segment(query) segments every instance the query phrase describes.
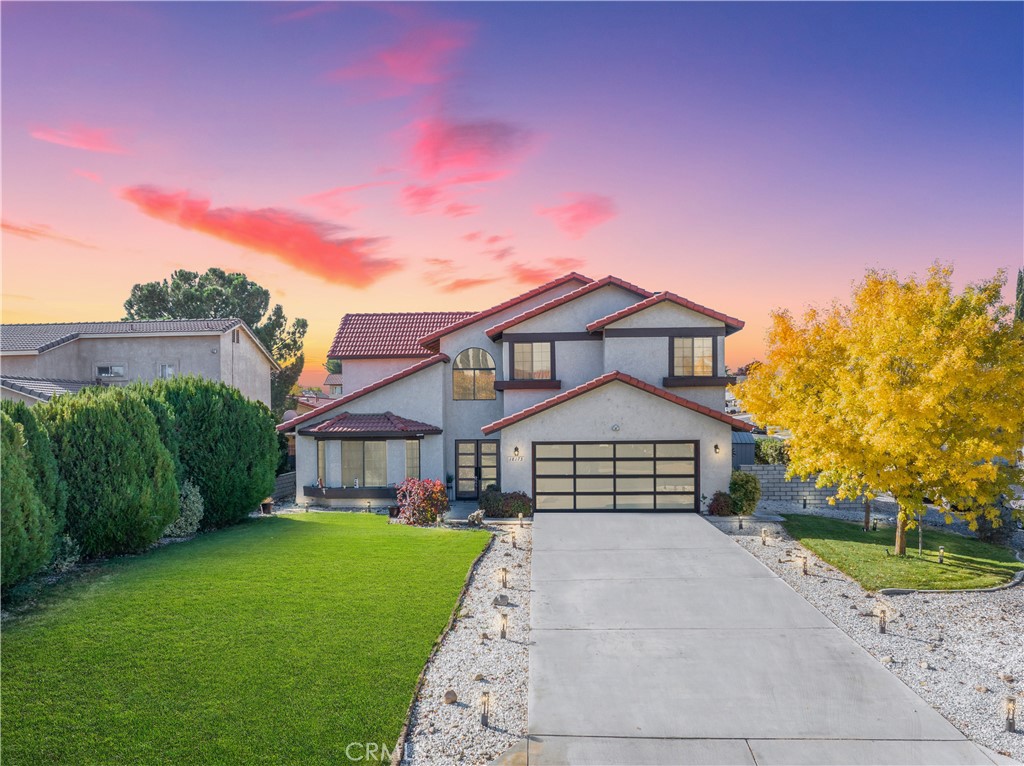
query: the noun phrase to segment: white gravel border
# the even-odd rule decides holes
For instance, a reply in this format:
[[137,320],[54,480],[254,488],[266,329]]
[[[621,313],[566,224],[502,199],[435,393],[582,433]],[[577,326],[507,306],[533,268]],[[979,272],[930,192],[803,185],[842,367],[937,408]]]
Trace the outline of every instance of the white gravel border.
[[[490,548],[478,562],[470,580],[459,615],[426,668],[420,692],[413,706],[402,763],[411,766],[444,766],[450,764],[487,764],[527,735],[527,714],[532,526],[505,524],[486,528],[497,536]],[[488,728],[481,726],[481,698],[484,691],[489,692],[490,707]],[[491,603],[500,593],[509,596],[508,606],[496,607]],[[507,615],[506,639],[500,639],[500,615]],[[449,689],[457,694],[457,703],[447,704],[444,698]],[[506,567],[508,588],[502,588],[500,570]],[[514,532],[516,547],[511,544]]]
[[[987,592],[917,593],[884,597],[867,591],[793,540],[778,523],[746,516],[742,532],[736,517],[710,520],[761,561],[972,740],[1021,762],[1024,758],[1024,586]],[[1007,696],[1017,697],[1017,734],[1005,733],[1003,706]],[[887,633],[879,634],[877,614],[883,607],[887,612]],[[808,556],[809,575],[804,576],[799,556]],[[768,531],[768,546],[761,545],[761,527]]]

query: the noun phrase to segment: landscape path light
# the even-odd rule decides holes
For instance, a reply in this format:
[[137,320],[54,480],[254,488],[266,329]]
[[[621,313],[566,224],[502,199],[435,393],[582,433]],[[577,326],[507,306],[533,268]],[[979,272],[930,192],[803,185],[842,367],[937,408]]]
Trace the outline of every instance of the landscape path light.
[[502,588],[507,588],[507,580],[508,570],[505,566],[500,569]]
[[506,613],[501,613],[500,632],[500,639],[507,639],[507,624],[508,618]]
[[481,698],[481,725],[486,728],[488,727],[490,695],[488,691],[483,691]]
[[878,629],[880,634],[885,634],[887,625],[887,613],[885,609],[880,609],[878,617]]
[[943,565],[944,559],[944,546],[940,545],[938,551],[938,563]]
[[767,531],[765,527],[761,527],[761,542],[763,546],[767,546]]
[[1006,697],[1004,705],[1005,709],[1005,730],[1010,733],[1016,733],[1016,728],[1015,714],[1016,708],[1016,698],[1012,696]]

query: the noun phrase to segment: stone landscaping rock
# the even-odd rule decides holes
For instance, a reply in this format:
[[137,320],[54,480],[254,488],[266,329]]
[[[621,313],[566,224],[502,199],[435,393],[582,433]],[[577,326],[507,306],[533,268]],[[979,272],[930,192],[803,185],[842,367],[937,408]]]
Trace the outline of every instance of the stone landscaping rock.
[[986,686],[982,685],[977,685],[973,688],[980,693],[990,693],[991,690]]
[[450,689],[444,693],[444,700],[445,704],[453,704],[457,702],[458,698],[457,693],[453,690]]
[[482,673],[478,673],[474,676],[473,680],[478,682],[482,681],[486,679]]
[[492,605],[501,607],[509,605],[509,597],[505,594],[499,594],[492,600]]

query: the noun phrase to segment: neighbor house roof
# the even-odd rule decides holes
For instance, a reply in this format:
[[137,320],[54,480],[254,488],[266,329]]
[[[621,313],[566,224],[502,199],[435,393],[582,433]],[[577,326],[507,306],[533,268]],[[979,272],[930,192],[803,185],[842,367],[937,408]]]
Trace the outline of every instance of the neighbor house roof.
[[524,302],[555,288],[574,281],[585,285],[594,282],[591,278],[576,272],[571,272],[546,283],[490,308],[471,315],[420,338],[420,343],[434,348],[441,337],[494,315],[500,312],[516,306]]
[[96,385],[95,381],[59,379],[48,379],[2,375],[0,379],[0,386],[41,401],[47,401],[52,397],[62,394],[75,393],[89,386]]
[[450,359],[446,354],[436,354],[428,358],[416,363],[411,366],[355,391],[332,401],[310,412],[300,415],[277,426],[278,431],[289,431],[304,422],[349,403],[372,392],[412,375],[441,362],[449,363]]
[[744,327],[743,321],[711,309],[671,292],[660,292],[633,305],[622,309],[587,325],[587,330],[593,332],[600,330],[608,325],[663,302],[669,302],[695,312],[722,322],[734,332]]
[[331,373],[327,375],[325,380],[324,385],[343,385],[343,377],[342,373]]
[[350,313],[342,317],[328,356],[333,359],[426,357],[432,353],[419,342],[423,336],[471,316],[476,312],[456,312],[374,313]]
[[242,326],[251,338],[277,369],[277,364],[270,353],[253,333],[246,323],[237,318],[213,318],[209,319],[189,319],[25,324],[5,324],[0,327],[0,353],[15,355],[26,354],[39,354],[79,338],[98,337],[136,337],[174,335],[197,335],[222,334],[236,327]]
[[720,412],[649,384],[628,374],[617,371],[612,371],[579,386],[550,398],[514,414],[503,418],[482,427],[483,433],[488,435],[585,394],[613,382],[621,382],[659,397],[665,400],[728,424],[735,430],[748,431],[752,429],[751,425]]
[[493,340],[498,339],[504,330],[547,312],[609,285],[613,285],[634,293],[644,298],[650,297],[654,294],[645,289],[614,276],[610,275],[596,281],[592,281],[577,289],[562,295],[536,307],[512,317],[486,330],[486,334]]
[[441,434],[442,428],[399,416],[389,411],[379,414],[366,414],[345,412],[301,432],[305,434],[327,434],[343,436],[376,437],[376,438],[401,437],[410,435]]

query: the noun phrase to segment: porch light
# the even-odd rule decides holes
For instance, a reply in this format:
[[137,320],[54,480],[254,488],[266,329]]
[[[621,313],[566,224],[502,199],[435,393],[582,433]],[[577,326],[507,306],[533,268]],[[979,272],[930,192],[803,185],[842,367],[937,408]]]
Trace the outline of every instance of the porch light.
[[507,625],[508,617],[506,613],[501,613],[500,632],[500,639],[506,639],[507,635]]
[[489,711],[489,691],[483,691],[481,698],[481,725],[486,728],[488,727]]
[[519,446],[515,446],[513,452],[513,456],[517,458],[520,456],[520,450]]
[[714,450],[715,454],[719,454],[720,452],[720,448],[719,444],[715,444],[714,446]]

